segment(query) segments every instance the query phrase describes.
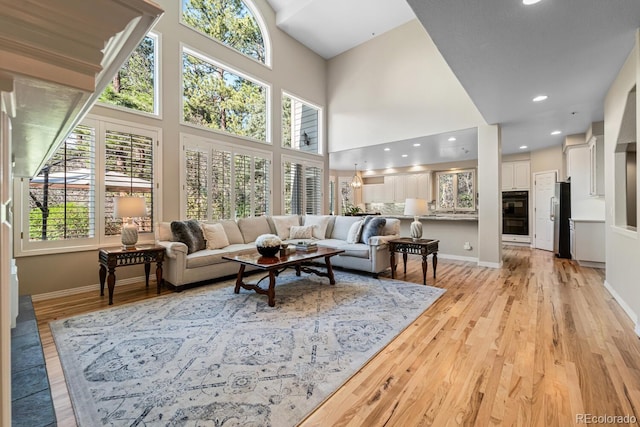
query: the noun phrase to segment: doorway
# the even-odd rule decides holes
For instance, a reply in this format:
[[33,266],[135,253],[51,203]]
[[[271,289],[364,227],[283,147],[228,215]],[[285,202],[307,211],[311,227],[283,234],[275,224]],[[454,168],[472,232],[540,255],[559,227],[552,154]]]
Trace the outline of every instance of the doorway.
[[533,173],[534,181],[534,220],[533,247],[541,250],[553,251],[554,245],[554,222],[551,217],[553,206],[551,205],[555,190],[555,185],[557,177],[557,171],[549,171],[545,172]]

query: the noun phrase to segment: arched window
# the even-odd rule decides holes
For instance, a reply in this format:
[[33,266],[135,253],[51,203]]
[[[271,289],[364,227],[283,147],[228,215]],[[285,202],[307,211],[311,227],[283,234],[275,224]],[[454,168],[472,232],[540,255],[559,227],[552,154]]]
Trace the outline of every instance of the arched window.
[[182,22],[186,25],[264,64],[269,65],[267,34],[260,16],[252,4],[247,4],[242,0],[182,0]]

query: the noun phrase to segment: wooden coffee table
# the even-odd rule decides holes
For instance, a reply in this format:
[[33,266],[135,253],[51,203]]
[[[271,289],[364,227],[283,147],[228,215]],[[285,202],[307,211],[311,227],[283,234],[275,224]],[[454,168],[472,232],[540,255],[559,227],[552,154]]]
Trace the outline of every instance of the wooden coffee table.
[[[329,283],[334,286],[335,280],[330,258],[345,251],[342,250],[320,247],[317,250],[309,252],[297,251],[283,256],[265,257],[257,253],[231,256],[222,256],[223,259],[239,263],[240,267],[237,276],[236,285],[234,291],[237,295],[241,287],[248,290],[254,290],[256,293],[268,295],[268,303],[271,307],[275,306],[275,289],[276,277],[283,271],[288,268],[295,268],[297,276],[300,276],[301,272],[310,273],[329,278]],[[248,284],[243,281],[245,269],[248,266],[269,272],[255,284]],[[326,272],[310,267],[309,264],[313,259],[324,258],[326,267]],[[259,286],[260,282],[268,277],[269,279],[269,287],[265,289]]]

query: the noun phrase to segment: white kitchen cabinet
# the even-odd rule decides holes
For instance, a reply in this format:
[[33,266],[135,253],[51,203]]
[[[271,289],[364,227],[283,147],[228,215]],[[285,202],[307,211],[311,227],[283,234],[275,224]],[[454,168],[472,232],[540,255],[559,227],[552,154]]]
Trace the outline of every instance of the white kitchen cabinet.
[[515,161],[513,162],[506,162],[502,163],[502,190],[506,191],[515,190],[530,190],[530,161]]
[[381,184],[364,184],[362,187],[362,203],[377,203],[382,202],[382,197],[384,184],[380,183]]
[[397,203],[405,203],[406,198],[413,197],[409,195],[410,191],[407,187],[408,179],[409,175],[395,175],[390,177],[393,183],[393,191],[392,200]]
[[365,183],[362,188],[362,197],[363,203],[404,203],[407,198],[418,198],[427,200],[431,200],[431,182],[430,173],[422,173],[418,174],[410,174],[392,175],[384,176],[383,183]]
[[604,267],[605,260],[605,225],[604,220],[578,219],[571,218],[570,221],[570,243],[571,255],[580,265],[594,267]]

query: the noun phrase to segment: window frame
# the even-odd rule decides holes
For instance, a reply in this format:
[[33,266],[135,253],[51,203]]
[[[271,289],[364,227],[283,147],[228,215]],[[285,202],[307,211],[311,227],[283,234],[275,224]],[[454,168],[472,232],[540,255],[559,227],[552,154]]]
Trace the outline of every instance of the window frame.
[[[269,209],[264,215],[271,215],[273,211],[273,181],[274,173],[273,152],[266,150],[240,146],[209,138],[197,136],[189,133],[180,133],[180,218],[187,218],[186,165],[187,158],[186,153],[188,149],[207,153],[209,165],[211,163],[214,150],[223,151],[227,151],[231,153],[232,171],[232,177],[235,176],[235,155],[242,155],[261,158],[270,162],[270,173],[268,187],[268,195],[267,200]],[[233,204],[231,211],[231,218],[219,218],[222,219],[238,219],[235,201],[236,199],[235,180],[231,179],[231,192],[230,199]],[[205,221],[215,221],[219,220],[212,217],[213,213],[211,209],[210,197],[208,197],[207,210]],[[252,198],[250,206],[252,212],[255,212],[255,199]],[[207,184],[209,190],[210,181]]]
[[98,100],[96,103],[97,106],[142,116],[161,120],[163,118],[162,113],[162,67],[161,48],[160,48],[162,37],[161,33],[155,31],[151,31],[144,36],[154,38],[154,104],[153,112],[147,112],[134,109],[105,102]]
[[[315,215],[324,215],[325,200],[324,198],[326,190],[324,185],[325,181],[325,169],[323,161],[312,160],[297,156],[283,155],[281,157],[281,173],[280,180],[282,188],[281,211],[283,214],[287,211],[286,206],[285,187],[286,189],[285,174],[285,164],[286,162],[301,164],[303,167],[303,177],[306,173],[306,169],[311,167],[320,169],[319,185],[318,188],[320,189],[321,193],[318,198],[320,205],[320,212],[311,213]],[[302,206],[307,207],[306,182],[301,192],[303,199]],[[300,215],[309,214],[305,212],[300,213]]]
[[[184,43],[180,43],[180,115],[179,122],[181,125],[222,135],[228,136],[266,145],[272,145],[272,125],[271,121],[272,113],[272,85],[263,81],[256,77],[239,70],[238,68],[216,59]],[[202,61],[207,62],[212,65],[223,69],[255,84],[263,87],[265,91],[265,139],[264,141],[245,135],[238,135],[227,131],[198,125],[185,121],[184,112],[184,67],[183,62],[185,53],[193,56]]]
[[[463,170],[447,171],[439,171],[435,173],[436,199],[435,197],[436,203],[435,210],[440,212],[444,211],[465,212],[474,212],[477,208],[477,174],[476,169],[461,169]],[[463,173],[468,173],[472,173],[472,177],[474,189],[472,197],[472,207],[468,208],[461,207],[457,207],[458,197],[457,175]],[[453,175],[454,201],[454,207],[452,208],[441,207],[440,202],[440,177],[445,175]]]
[[95,148],[95,188],[94,192],[95,202],[95,213],[94,217],[95,229],[94,237],[51,241],[29,241],[29,178],[15,179],[13,189],[15,198],[14,247],[14,253],[16,257],[75,252],[93,250],[106,246],[117,246],[121,244],[121,234],[106,236],[105,231],[104,201],[105,193],[105,136],[107,128],[111,131],[115,128],[124,129],[130,133],[137,133],[147,136],[151,136],[154,140],[153,157],[153,218],[152,231],[138,234],[140,244],[155,242],[155,223],[161,221],[162,187],[161,181],[162,173],[162,128],[143,125],[139,123],[121,120],[95,115],[89,115],[78,124],[81,125],[94,124],[96,137]]
[[[323,130],[324,128],[323,124],[324,120],[324,111],[322,107],[303,98],[292,94],[292,93],[282,89],[281,94],[280,123],[281,127],[281,140],[280,145],[282,149],[287,150],[293,153],[303,153],[320,157],[324,157],[324,134]],[[317,142],[318,150],[317,152],[305,151],[291,147],[287,147],[284,145],[284,141],[282,137],[282,128],[284,124],[284,113],[283,102],[285,96],[310,107],[316,110],[318,115],[317,134]]]
[[218,45],[223,47],[243,57],[268,68],[268,69],[272,69],[272,47],[270,34],[267,30],[267,26],[265,21],[257,6],[250,0],[242,0],[245,6],[252,14],[257,23],[263,38],[265,53],[265,63],[261,62],[254,58],[243,53],[219,40],[192,27],[183,20],[183,1],[180,0],[179,13],[179,23],[190,30],[214,42]]

